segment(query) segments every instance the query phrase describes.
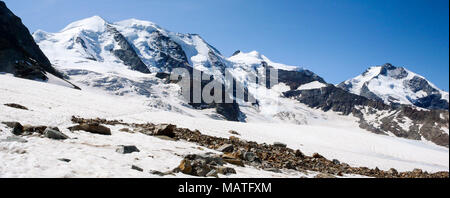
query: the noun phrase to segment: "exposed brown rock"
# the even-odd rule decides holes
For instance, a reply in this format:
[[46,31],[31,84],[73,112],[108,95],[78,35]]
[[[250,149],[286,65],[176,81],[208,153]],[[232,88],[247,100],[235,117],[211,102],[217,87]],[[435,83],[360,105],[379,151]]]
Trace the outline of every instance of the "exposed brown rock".
[[111,135],[111,130],[107,127],[104,126],[97,123],[92,123],[88,124],[82,124],[67,128],[71,131],[80,131],[80,130],[96,134],[105,135]]

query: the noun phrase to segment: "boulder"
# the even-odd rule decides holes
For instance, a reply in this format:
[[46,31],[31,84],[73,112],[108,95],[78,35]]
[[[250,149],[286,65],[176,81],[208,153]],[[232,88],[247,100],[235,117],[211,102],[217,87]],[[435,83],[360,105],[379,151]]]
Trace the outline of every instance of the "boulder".
[[274,142],[274,146],[277,147],[285,148],[288,146],[286,144],[279,142]]
[[175,133],[174,132],[177,127],[176,125],[166,124],[159,124],[155,126],[153,133],[153,135],[158,136],[167,136],[171,138],[173,138],[175,137]]
[[234,146],[231,144],[226,144],[222,146],[217,149],[218,151],[226,153],[232,153],[234,150]]
[[325,158],[323,156],[317,153],[315,153],[311,156],[314,158],[318,159]]
[[296,150],[295,152],[295,156],[300,158],[304,158],[305,156],[300,150]]
[[116,149],[117,154],[118,153],[123,154],[129,154],[135,152],[140,152],[140,151],[136,146],[130,145],[132,146],[126,146],[122,145],[120,146]]
[[84,124],[77,125],[69,128],[70,131],[78,131],[80,130],[96,134],[105,135],[111,135],[111,130],[107,127],[104,126],[97,123],[88,123],[90,124],[82,123]]
[[193,167],[192,169],[191,161],[189,160],[184,159],[180,164],[178,167],[178,168],[182,173],[190,175],[192,174]]
[[224,175],[236,174],[237,173],[235,169],[228,167],[218,167],[217,169],[217,173]]
[[388,170],[387,173],[396,176],[394,175],[398,175],[398,171],[396,169],[392,168]]
[[222,165],[224,164],[224,160],[219,156],[212,153],[207,153],[203,154],[194,154],[188,155],[184,158],[190,160],[206,164],[211,165],[217,166],[218,165]]
[[244,152],[243,157],[244,160],[251,162],[261,162],[261,161],[255,153],[251,152]]
[[13,108],[24,110],[30,110],[28,108],[19,104],[11,103],[7,103],[9,104],[3,104],[6,106]]
[[339,160],[335,159],[332,160],[333,164],[338,165],[340,165],[341,164]]
[[3,125],[4,123],[7,127],[12,128],[12,132],[13,134],[19,136],[17,135],[22,135],[24,131],[23,128],[23,126],[18,122],[2,122]]
[[24,132],[31,133],[35,133],[44,134],[44,132],[47,127],[48,126],[36,126],[28,125],[24,125],[23,127]]
[[419,169],[417,169],[417,168],[413,170],[412,173],[417,174],[419,175],[423,173],[423,170]]
[[137,166],[133,165],[132,164],[131,169],[141,172],[145,171],[143,169]]
[[60,158],[62,159],[57,159],[59,160],[67,163],[71,162],[71,160],[66,158]]
[[49,128],[46,128],[44,132],[44,136],[51,139],[58,140],[62,140],[69,139],[69,137],[63,133],[59,131]]

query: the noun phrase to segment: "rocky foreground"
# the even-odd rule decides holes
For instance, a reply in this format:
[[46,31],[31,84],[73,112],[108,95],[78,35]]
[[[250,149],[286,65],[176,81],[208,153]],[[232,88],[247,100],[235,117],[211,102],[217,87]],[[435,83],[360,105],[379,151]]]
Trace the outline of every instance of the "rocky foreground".
[[[73,117],[72,120],[75,126],[69,127],[69,131],[83,131],[103,135],[111,135],[111,130],[106,126],[124,126],[119,132],[128,133],[141,133],[147,135],[154,136],[167,141],[178,141],[182,140],[222,152],[222,154],[208,153],[185,155],[179,166],[168,172],[162,172],[154,171],[150,173],[162,176],[181,172],[188,175],[203,177],[216,177],[220,174],[226,175],[231,174],[236,174],[236,170],[226,165],[230,164],[241,166],[250,166],[267,171],[276,172],[280,172],[284,170],[293,170],[308,174],[308,171],[319,172],[316,178],[331,178],[349,175],[358,175],[379,178],[449,178],[449,172],[428,173],[418,169],[408,172],[399,172],[393,168],[387,171],[362,167],[353,167],[336,159],[330,160],[317,153],[311,156],[307,156],[299,150],[295,150],[288,148],[284,143],[264,144],[259,144],[255,142],[246,141],[239,138],[239,132],[230,131],[230,138],[221,138],[205,135],[197,130],[194,131],[168,124],[157,124],[147,123],[143,124],[133,123],[126,123],[120,120],[88,119]],[[17,122],[4,122],[4,124],[10,127],[14,136],[2,141],[16,141],[20,142],[27,141],[19,136],[36,136],[58,140],[68,139],[69,137],[61,132],[57,127],[37,126],[23,126]],[[119,147],[116,151],[124,154],[140,151],[137,147],[131,145]],[[140,167],[134,166],[131,168],[139,171],[143,170]]]

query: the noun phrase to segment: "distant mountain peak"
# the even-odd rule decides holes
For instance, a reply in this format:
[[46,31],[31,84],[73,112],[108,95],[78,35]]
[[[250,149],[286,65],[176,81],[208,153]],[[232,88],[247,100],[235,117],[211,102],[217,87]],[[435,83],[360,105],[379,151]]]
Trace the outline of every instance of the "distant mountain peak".
[[386,64],[382,65],[382,67],[389,70],[396,69],[397,67],[392,65],[391,63],[384,63]]
[[247,53],[245,52],[239,51],[239,53],[235,52],[229,59],[231,61],[238,64],[250,66],[248,65],[259,65],[266,64],[276,69],[280,69],[290,71],[294,71],[302,70],[302,68],[298,66],[294,66],[278,63],[272,61],[268,58],[257,51],[252,51]]
[[448,109],[448,92],[445,92],[438,88],[422,76],[410,71],[403,67],[397,67],[389,63],[384,64],[385,65],[371,67],[362,74],[352,79],[345,81],[338,85],[340,87],[352,93],[366,97],[371,99],[383,101],[387,104],[402,104],[413,105],[424,108],[433,109]]
[[96,15],[94,16],[76,21],[72,23],[71,23],[62,30],[60,31],[63,32],[75,29],[80,30],[80,29],[85,30],[90,30],[96,32],[100,32],[105,31],[107,23],[108,24],[109,24],[106,20],[99,16]]

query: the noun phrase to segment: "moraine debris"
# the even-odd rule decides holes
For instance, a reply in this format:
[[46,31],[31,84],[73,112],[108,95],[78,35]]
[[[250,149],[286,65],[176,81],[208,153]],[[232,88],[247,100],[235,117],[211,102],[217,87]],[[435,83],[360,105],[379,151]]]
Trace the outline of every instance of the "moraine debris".
[[[234,148],[232,153],[225,153],[221,156],[217,156],[210,154],[186,156],[174,172],[180,172],[191,175],[204,177],[210,173],[214,175],[212,170],[219,172],[220,162],[227,163],[231,162],[255,167],[268,171],[279,172],[276,170],[289,169],[303,172],[307,171],[316,172],[324,174],[328,177],[332,176],[334,177],[349,174],[380,178],[449,178],[449,171],[444,171],[433,173],[428,173],[418,169],[413,171],[396,173],[395,169],[387,171],[376,169],[372,169],[365,167],[352,167],[345,163],[329,160],[317,153],[312,156],[306,156],[299,150],[294,150],[287,147],[283,147],[265,144],[259,144],[255,142],[242,140],[236,137],[224,138],[210,136],[202,134],[200,131],[183,128],[173,128],[175,139],[184,140],[188,142],[196,143],[199,146],[217,150],[222,146],[226,144],[231,144]],[[135,131],[147,134],[150,129],[154,129],[156,125],[150,123],[142,124],[121,123],[120,121],[112,121],[96,119],[95,121],[101,124],[115,123],[131,127]],[[244,152],[252,152],[259,159],[261,163],[253,162],[248,160],[254,159],[248,153],[246,160],[244,157]],[[78,121],[87,122],[87,119],[78,118]],[[213,163],[213,166],[208,163]],[[323,174],[318,177],[323,177]]]

